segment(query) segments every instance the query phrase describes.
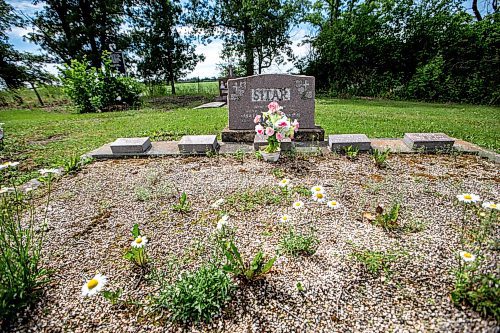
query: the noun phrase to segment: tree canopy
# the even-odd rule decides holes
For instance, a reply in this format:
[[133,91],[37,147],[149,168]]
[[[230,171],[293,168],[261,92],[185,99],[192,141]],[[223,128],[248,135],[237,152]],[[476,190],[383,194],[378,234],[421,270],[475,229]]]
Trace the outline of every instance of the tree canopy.
[[181,36],[179,29],[183,23],[181,18],[182,8],[179,1],[165,0],[134,0],[128,10],[129,20],[131,27],[130,35],[134,52],[137,57],[137,69],[141,77],[148,81],[165,81],[171,84],[173,94],[175,94],[175,81],[194,69],[197,63],[205,57],[195,54],[195,47],[193,43],[193,36],[187,35]]
[[298,23],[298,19],[304,8],[304,2],[299,0],[190,0],[188,7],[190,17],[189,21],[198,31],[203,32],[206,38],[213,37],[222,39],[224,43],[224,53],[226,57],[240,59],[245,69],[247,75],[253,75],[256,68],[258,73],[270,66],[273,60],[279,59],[280,56],[292,56],[290,36],[291,28]]

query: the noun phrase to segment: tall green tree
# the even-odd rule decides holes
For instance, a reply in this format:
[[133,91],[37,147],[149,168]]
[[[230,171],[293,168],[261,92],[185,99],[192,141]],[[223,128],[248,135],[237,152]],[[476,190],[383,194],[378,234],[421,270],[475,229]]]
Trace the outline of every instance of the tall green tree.
[[37,29],[28,35],[29,39],[59,60],[69,65],[72,59],[83,60],[85,56],[90,60],[93,67],[100,67],[102,63],[101,58],[104,51],[109,49],[109,44],[115,44],[120,48],[126,47],[126,41],[123,37],[120,28],[124,18],[124,0],[35,0],[34,4],[44,3],[43,11],[37,12],[33,18],[27,17]]
[[128,9],[129,22],[132,29],[130,33],[134,53],[137,57],[137,70],[146,81],[163,82],[171,83],[172,94],[175,94],[175,81],[185,76],[188,72],[193,70],[198,62],[203,60],[205,56],[196,54],[192,36],[187,34],[183,36],[180,32],[183,23],[182,16],[182,7],[179,0],[132,0]]
[[222,39],[224,43],[224,55],[228,57],[241,55],[247,75],[253,75],[256,68],[258,73],[271,65],[272,61],[281,56],[291,56],[290,39],[291,29],[298,23],[298,19],[304,7],[304,1],[300,0],[190,0],[188,7],[190,22],[208,38],[215,37]]
[[[22,27],[24,22],[14,11],[12,7],[3,0],[0,0],[0,88],[8,89],[12,91],[17,88],[22,87],[25,83],[29,83],[34,91],[41,105],[43,106],[43,102],[36,88],[36,83],[47,83],[52,82],[55,78],[44,69],[44,64],[47,59],[41,55],[34,55],[29,53],[16,51],[9,42],[7,33],[13,26]],[[18,102],[22,103],[21,97],[14,92],[14,97]]]
[[0,82],[0,86],[3,86],[7,88],[16,88],[22,85],[23,81],[24,73],[23,69],[17,64],[21,57],[21,54],[15,50],[9,42],[7,32],[15,25],[19,24],[19,19],[13,12],[13,8],[3,0],[0,0]]

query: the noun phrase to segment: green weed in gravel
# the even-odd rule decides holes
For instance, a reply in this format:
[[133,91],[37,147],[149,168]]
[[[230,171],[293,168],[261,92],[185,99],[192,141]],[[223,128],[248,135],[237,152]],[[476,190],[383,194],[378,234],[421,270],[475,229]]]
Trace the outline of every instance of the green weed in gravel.
[[161,289],[158,296],[154,298],[153,305],[156,309],[164,309],[168,310],[172,321],[185,323],[190,321],[199,322],[201,321],[208,322],[216,315],[220,313],[224,305],[231,299],[231,295],[235,287],[229,276],[223,271],[213,264],[206,264],[193,272],[183,274],[176,282]]
[[298,233],[294,230],[290,229],[288,233],[281,239],[278,246],[280,253],[287,254],[291,255],[296,257],[300,255],[311,255],[316,252],[319,241],[316,235],[312,231],[308,233]]

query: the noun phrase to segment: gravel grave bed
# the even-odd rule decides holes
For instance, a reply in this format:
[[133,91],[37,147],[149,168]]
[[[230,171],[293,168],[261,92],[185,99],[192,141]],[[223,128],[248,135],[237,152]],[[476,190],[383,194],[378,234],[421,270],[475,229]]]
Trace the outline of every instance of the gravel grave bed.
[[[41,300],[21,314],[12,330],[18,332],[353,332],[494,332],[500,328],[494,318],[483,318],[470,309],[455,307],[448,296],[455,281],[451,270],[457,266],[456,252],[460,250],[459,229],[462,211],[455,202],[457,194],[469,191],[496,202],[500,197],[500,172],[497,164],[473,156],[391,155],[386,169],[377,169],[368,155],[362,155],[355,161],[331,155],[280,160],[276,165],[248,158],[242,163],[231,157],[196,157],[100,161],[87,166],[75,176],[66,176],[54,183],[43,257],[43,263],[55,273]],[[221,314],[208,324],[177,325],[137,307],[112,305],[100,295],[82,299],[81,289],[84,282],[98,272],[107,276],[109,289],[122,288],[126,297],[146,304],[149,296],[156,292],[156,285],[141,276],[140,271],[122,257],[132,241],[130,230],[135,223],[139,224],[143,234],[149,238],[148,253],[155,266],[164,268],[167,258],[178,257],[182,270],[191,270],[199,266],[210,255],[207,242],[217,223],[217,212],[209,206],[219,198],[225,198],[231,225],[237,228],[237,245],[247,259],[261,247],[269,255],[273,255],[279,241],[288,228],[279,221],[281,214],[288,213],[299,230],[315,229],[321,243],[313,256],[282,257],[269,274],[252,284],[241,284]],[[281,177],[278,170],[296,186],[310,187],[317,184],[324,186],[328,197],[340,201],[342,208],[335,210],[301,195],[305,210],[293,210],[291,203],[300,196],[296,194],[289,201],[265,206],[240,200],[245,192],[251,199],[253,191],[276,187]],[[418,232],[387,232],[363,219],[363,212],[373,212],[379,203],[389,208],[397,200],[401,201],[400,224],[404,226],[420,220],[426,228]],[[373,276],[350,256],[356,248],[403,253],[391,264],[392,276]],[[184,214],[171,211],[177,199],[177,191],[185,191],[192,206],[191,212]],[[305,287],[303,293],[297,290],[297,281]],[[497,253],[491,253],[493,262],[498,263]],[[230,206],[227,198],[237,198]]]

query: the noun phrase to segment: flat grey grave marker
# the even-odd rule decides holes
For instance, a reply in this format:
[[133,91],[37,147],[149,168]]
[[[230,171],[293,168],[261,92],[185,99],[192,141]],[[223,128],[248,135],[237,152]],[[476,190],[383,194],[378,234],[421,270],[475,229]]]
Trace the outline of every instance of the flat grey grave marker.
[[120,138],[109,145],[113,154],[130,154],[143,153],[147,151],[147,150],[151,148],[151,142],[149,137],[142,137],[138,138]]
[[223,106],[227,103],[225,102],[211,102],[209,103],[203,104],[194,108],[195,109],[213,108],[218,108]]
[[330,149],[333,151],[340,151],[349,147],[350,146],[359,149],[359,151],[367,151],[371,149],[371,143],[369,138],[364,134],[339,134],[337,135],[329,135],[328,140]]
[[205,154],[210,151],[215,152],[219,150],[219,146],[216,135],[191,135],[189,136],[183,136],[178,144],[179,151],[184,154]]
[[408,147],[412,149],[417,150],[431,151],[452,149],[454,144],[455,140],[443,133],[405,133],[403,141]]

